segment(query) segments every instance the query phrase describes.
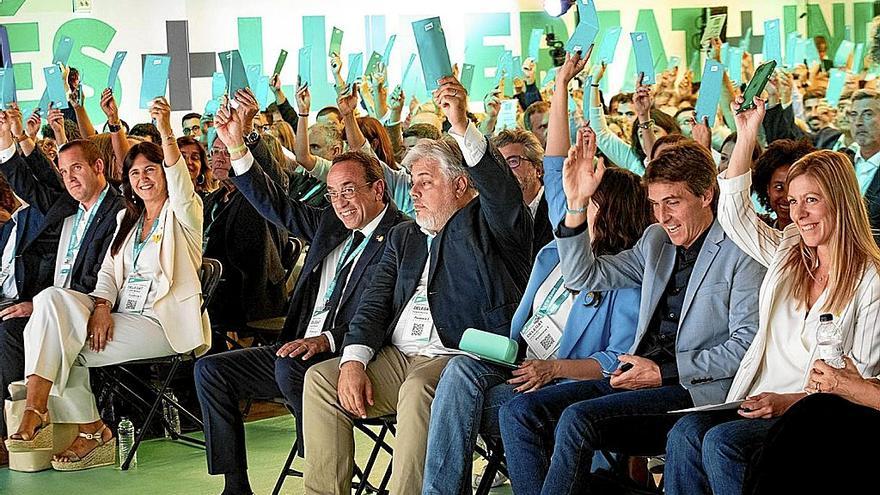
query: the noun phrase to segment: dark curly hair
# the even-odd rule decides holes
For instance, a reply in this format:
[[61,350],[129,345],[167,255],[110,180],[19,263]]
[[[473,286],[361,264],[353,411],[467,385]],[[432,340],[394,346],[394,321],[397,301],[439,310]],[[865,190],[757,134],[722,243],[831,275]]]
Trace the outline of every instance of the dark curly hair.
[[809,140],[778,139],[769,144],[757,160],[753,162],[753,177],[752,190],[757,196],[759,202],[767,211],[772,211],[772,206],[769,199],[768,190],[773,173],[780,167],[788,167],[802,157],[816,150]]
[[[654,120],[655,125],[663,129],[669,134],[681,134],[680,127],[675,119],[667,114],[657,109],[652,108],[650,114],[650,118]],[[638,134],[639,130],[637,121],[632,125],[630,145],[633,151],[638,157],[640,161],[644,161],[647,156],[639,140]]]
[[606,171],[598,188],[592,197],[599,209],[593,227],[592,249],[598,255],[615,254],[632,247],[641,236],[646,228],[654,221],[646,190],[639,176],[623,168],[609,167]]

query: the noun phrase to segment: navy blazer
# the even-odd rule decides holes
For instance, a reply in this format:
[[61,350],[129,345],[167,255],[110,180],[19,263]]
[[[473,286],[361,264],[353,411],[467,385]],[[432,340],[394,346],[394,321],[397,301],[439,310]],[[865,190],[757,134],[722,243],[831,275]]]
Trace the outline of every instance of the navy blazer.
[[[41,231],[46,217],[37,209],[29,206],[19,213],[15,226],[16,231],[15,256],[15,270],[14,274],[19,298],[26,289],[24,281],[33,279],[38,274],[31,274],[31,270],[39,270],[39,266],[25,263],[26,257],[19,255],[28,244],[35,240]],[[13,227],[7,222],[0,230],[0,238],[5,239],[0,244],[0,254],[5,249],[8,239],[6,231]]]
[[[533,260],[532,255],[533,223],[516,179],[495,147],[488,143],[486,152],[478,164],[467,169],[480,195],[455,213],[433,240],[428,281],[428,301],[433,320],[443,345],[449,348],[457,348],[463,332],[471,327],[506,336],[510,334],[511,321],[528,282]],[[408,223],[391,229],[388,245],[371,284],[364,293],[343,345],[365,345],[377,352],[390,338],[403,311],[415,292],[428,256],[427,235],[414,223]]]
[[[45,217],[42,225],[17,254],[25,267],[22,273],[26,274],[19,287],[19,300],[29,300],[45,288],[53,285],[56,259],[60,234],[65,218],[75,214],[80,205],[66,190],[51,163],[37,147],[28,157],[23,158],[17,154],[0,166],[0,170],[6,177],[15,193]],[[71,289],[88,294],[94,290],[101,264],[110,245],[116,228],[116,213],[125,207],[125,199],[110,186],[106,195],[83,238],[82,245],[71,271]]]
[[[347,229],[332,208],[315,208],[290,198],[283,187],[274,182],[263,170],[260,164],[255,160],[250,170],[245,174],[230,178],[242,194],[264,218],[310,244],[301,273],[291,297],[290,310],[278,341],[287,341],[304,337],[318,294],[322,264],[327,256],[351,235],[351,230]],[[340,349],[362,291],[371,283],[375,266],[385,249],[389,230],[396,224],[412,224],[411,220],[398,210],[393,202],[389,202],[387,210],[350,274],[333,321],[328,321],[325,330],[330,331],[334,338],[335,349]]]

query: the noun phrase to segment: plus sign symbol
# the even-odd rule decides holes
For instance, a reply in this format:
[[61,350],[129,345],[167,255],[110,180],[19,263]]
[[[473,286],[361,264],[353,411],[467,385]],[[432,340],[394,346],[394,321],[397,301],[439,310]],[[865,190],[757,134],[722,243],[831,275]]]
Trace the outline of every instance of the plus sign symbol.
[[[192,110],[192,101],[191,80],[195,78],[211,78],[216,70],[216,52],[190,52],[188,33],[188,21],[183,20],[179,21],[166,21],[166,39],[167,53],[153,55],[166,55],[171,57],[169,76],[169,85],[170,103],[174,111]],[[143,66],[147,54],[143,54],[141,62]]]

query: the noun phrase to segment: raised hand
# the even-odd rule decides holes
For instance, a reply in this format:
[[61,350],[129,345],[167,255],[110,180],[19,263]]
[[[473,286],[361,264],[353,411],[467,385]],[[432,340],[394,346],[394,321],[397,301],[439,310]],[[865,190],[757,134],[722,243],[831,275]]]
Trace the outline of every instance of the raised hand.
[[5,112],[8,120],[11,134],[16,140],[20,138],[24,135],[24,128],[21,110],[16,103],[11,103]]
[[650,119],[650,112],[653,105],[653,98],[650,87],[643,84],[644,74],[640,74],[636,91],[633,97],[633,105],[640,120],[640,121]]
[[569,209],[576,210],[585,208],[598,188],[604,175],[605,169],[604,159],[600,158],[594,165],[594,160],[597,148],[595,132],[588,125],[579,129],[576,140],[576,144],[569,149],[568,156],[564,161],[563,172],[563,185]]
[[150,116],[154,119],[157,128],[163,138],[166,136],[172,135],[172,130],[170,117],[172,108],[165,97],[160,97],[153,100],[149,109]]
[[282,89],[280,75],[274,74],[270,79],[270,89],[273,93],[275,97],[275,101],[277,105],[283,104],[287,99]]
[[359,100],[358,96],[359,92],[358,84],[354,83],[347,88],[342,93],[337,100],[337,106],[343,116],[349,115],[356,111]]
[[738,96],[731,104],[731,110],[734,111],[734,116],[737,132],[739,137],[745,136],[754,139],[757,137],[760,128],[765,114],[765,101],[758,97],[754,97],[754,107],[740,113],[736,113],[745,102],[742,96]]
[[390,97],[390,102],[389,109],[391,113],[390,118],[390,122],[399,122],[401,118],[403,108],[405,100],[405,95],[401,86],[397,86],[393,91]]
[[586,65],[590,52],[588,52],[586,58],[581,58],[580,52],[572,54],[570,53],[566,53],[565,61],[562,66],[560,66],[556,74],[557,88],[561,87],[566,91],[570,82],[570,81],[582,71]]
[[488,117],[494,117],[498,115],[500,111],[501,102],[501,98],[502,94],[500,90],[496,89],[487,94],[484,100],[484,106]]
[[598,84],[604,77],[608,65],[604,62],[602,62],[596,66],[592,70],[593,80],[593,84]]
[[705,147],[706,149],[711,151],[711,144],[712,132],[708,124],[708,117],[704,115],[700,122],[694,119],[692,126],[692,136],[695,141]]
[[524,76],[524,80],[527,85],[534,85],[536,81],[536,64],[534,60],[530,58],[526,58],[526,59],[523,63],[522,69]]
[[29,117],[26,123],[26,127],[25,131],[29,137],[33,140],[35,140],[40,128],[41,124],[41,118],[39,112],[36,108]]
[[310,113],[310,101],[311,103],[309,87],[303,84],[296,94],[296,101],[298,109],[298,113],[304,115]]
[[457,134],[464,135],[468,126],[467,106],[468,98],[467,92],[457,79],[451,76],[442,78],[438,81],[439,85],[438,89],[434,91],[433,96],[435,102],[440,108],[452,126],[452,130]]
[[47,119],[55,137],[55,141],[59,148],[63,145],[67,143],[67,138],[64,123],[64,116],[60,109],[51,108],[51,102],[50,104],[50,108]]
[[242,126],[242,132],[247,133],[251,131],[253,127],[253,119],[259,111],[259,105],[252,91],[248,87],[237,91],[233,98],[237,104],[236,112],[238,119]]
[[243,143],[243,133],[239,115],[229,107],[228,102],[220,106],[214,118],[214,127],[217,133],[217,137],[229,148],[233,148]]
[[111,88],[107,88],[102,92],[100,104],[102,110],[106,116],[108,121],[112,124],[118,125],[120,120],[118,112],[118,108]]

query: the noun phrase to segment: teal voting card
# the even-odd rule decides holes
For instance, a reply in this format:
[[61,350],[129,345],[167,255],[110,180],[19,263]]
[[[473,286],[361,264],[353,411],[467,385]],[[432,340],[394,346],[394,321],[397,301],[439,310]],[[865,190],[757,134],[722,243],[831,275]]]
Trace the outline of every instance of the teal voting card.
[[362,74],[363,66],[363,54],[361,52],[349,54],[348,62],[349,70],[345,85],[350,86],[359,80]]
[[764,22],[764,28],[763,51],[764,61],[775,60],[778,66],[782,64],[781,44],[780,19],[772,19]]
[[118,77],[119,71],[123,62],[127,55],[127,51],[117,51],[113,59],[112,65],[111,65],[108,77],[107,88],[114,88]]
[[460,82],[467,92],[470,93],[471,86],[473,78],[475,66],[473,64],[463,63],[462,66],[460,78]]
[[334,54],[341,56],[341,47],[343,36],[343,31],[335,26],[332,29],[331,39],[329,45],[328,56],[332,56]]
[[654,64],[651,46],[646,32],[632,32],[631,37],[634,55],[635,54],[637,75],[643,75],[642,84],[647,85],[651,85],[656,83]]
[[704,117],[708,118],[709,128],[714,127],[718,105],[720,100],[724,68],[722,64],[714,60],[707,60],[704,69],[701,80],[697,102],[695,106],[695,117],[698,122],[702,122]]
[[364,74],[365,76],[369,76],[374,73],[378,71],[379,65],[382,61],[382,54],[374,51],[371,55],[368,61]]
[[48,88],[43,90],[44,91],[38,104],[37,108],[40,112],[41,116],[45,117],[48,115],[49,99]]
[[162,55],[146,55],[144,63],[142,82],[140,97],[140,109],[147,109],[154,99],[165,96],[168,82],[170,65],[170,57]]
[[222,72],[215,72],[212,76],[212,99],[218,99],[224,95],[226,91],[226,87],[225,78]]
[[520,56],[513,56],[511,59],[511,76],[514,78],[524,79],[525,75],[522,69],[523,64]]
[[865,43],[857,43],[854,52],[852,73],[858,74],[862,71],[864,63],[865,55],[864,57]]
[[388,67],[391,57],[391,53],[395,43],[396,39],[396,34],[390,36],[382,56],[382,62],[385,67]]
[[277,75],[280,74],[286,61],[288,54],[287,50],[281,49],[278,57],[273,71],[273,75]]
[[565,46],[566,51],[570,53],[580,52],[584,56],[594,44],[599,32],[598,16],[595,8],[594,0],[582,0],[578,2],[578,11],[580,19],[572,35]]
[[590,102],[591,96],[593,77],[592,75],[589,75],[585,78],[583,87],[585,88],[582,100],[582,112],[585,122],[589,120],[590,116]]
[[415,64],[416,54],[411,54],[404,71],[402,76],[401,83],[401,87],[407,86],[407,84],[411,75],[411,70]]
[[[5,110],[10,103],[16,102],[16,88],[13,68],[11,67],[0,67],[0,102]],[[29,117],[27,115],[23,114],[25,119]]]
[[60,63],[66,66],[68,63],[73,48],[74,40],[68,36],[63,36],[55,50],[53,56],[53,64],[57,64]]
[[798,36],[794,50],[793,58],[794,66],[801,64],[805,64],[806,62],[807,54],[806,56],[807,45],[806,41],[802,37]]
[[43,69],[46,83],[48,96],[47,105],[51,104],[54,109],[64,109],[68,108],[68,104],[61,70],[58,66],[54,65]]
[[805,57],[808,67],[821,63],[821,59],[813,38],[808,38],[803,41],[805,52]]
[[438,80],[453,75],[445,35],[439,17],[434,17],[413,22],[412,24],[427,91],[431,92],[438,88]]
[[798,61],[796,57],[798,53],[798,48],[800,45],[800,35],[796,32],[789,32],[786,37],[785,50],[785,67],[791,68],[797,65]]
[[829,71],[829,80],[826,92],[825,99],[831,106],[836,107],[840,100],[841,95],[845,86],[847,74],[845,70],[835,68]]
[[727,16],[726,14],[717,14],[709,17],[701,39],[701,46],[707,46],[710,44],[712,39],[720,38]]
[[248,87],[248,78],[239,50],[232,50],[230,51],[220,52],[218,56],[221,64],[221,68],[225,78],[226,84],[226,94],[232,99],[237,91]]
[[546,86],[550,83],[555,81],[558,70],[558,67],[554,67],[549,69],[546,73],[544,78],[542,82],[542,87]]
[[668,60],[667,69],[673,69],[679,67],[681,60],[679,56],[671,56]]
[[540,53],[540,45],[544,34],[544,30],[540,28],[533,28],[531,32],[528,48],[528,56],[537,63]]
[[752,28],[750,25],[746,30],[745,34],[740,39],[739,47],[743,49],[747,53],[751,53],[750,50],[752,34]]
[[311,86],[311,45],[305,46],[299,49],[298,56],[298,84],[300,88],[304,86]]
[[742,62],[744,51],[742,47],[735,47],[731,46],[728,52],[728,61],[727,66],[728,72],[728,76],[732,83],[737,84],[742,83]]
[[608,64],[612,63],[617,47],[622,30],[621,26],[614,26],[605,30],[598,49],[598,53],[593,58],[598,62]]
[[834,61],[834,67],[846,67],[848,61],[850,56],[854,53],[855,44],[851,41],[845,39],[841,41],[835,53],[833,63]]
[[259,82],[261,74],[261,66],[257,64],[253,64],[246,67],[246,73],[247,77],[248,85],[253,91],[256,95],[256,86]]
[[255,97],[261,110],[266,109],[269,104],[269,77],[264,75],[259,75],[254,85],[251,86],[253,89]]

